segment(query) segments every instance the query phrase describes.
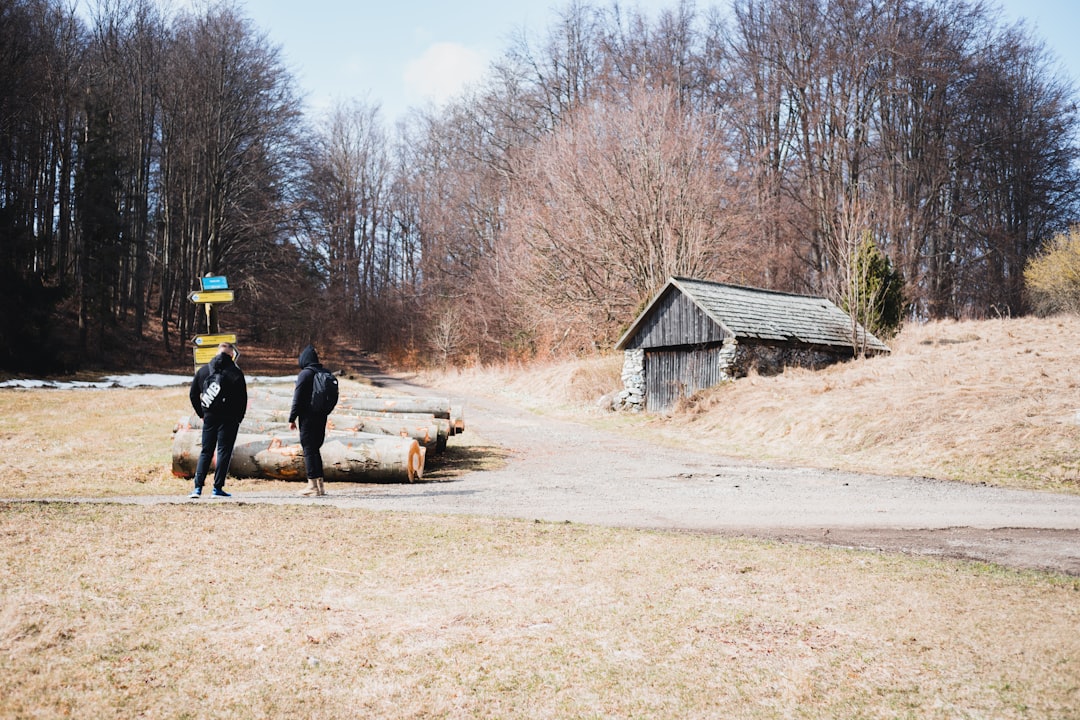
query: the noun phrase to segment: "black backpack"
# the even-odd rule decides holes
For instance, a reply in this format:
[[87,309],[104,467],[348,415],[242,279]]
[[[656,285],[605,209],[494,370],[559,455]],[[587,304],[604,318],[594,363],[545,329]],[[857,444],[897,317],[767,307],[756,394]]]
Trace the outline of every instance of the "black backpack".
[[224,383],[223,373],[219,371],[210,373],[203,382],[202,389],[200,396],[200,404],[205,412],[217,412],[223,409],[226,403],[226,398],[223,391]]
[[338,379],[333,373],[325,369],[315,368],[312,386],[312,394],[309,407],[312,414],[319,415],[329,415],[338,402],[339,394]]

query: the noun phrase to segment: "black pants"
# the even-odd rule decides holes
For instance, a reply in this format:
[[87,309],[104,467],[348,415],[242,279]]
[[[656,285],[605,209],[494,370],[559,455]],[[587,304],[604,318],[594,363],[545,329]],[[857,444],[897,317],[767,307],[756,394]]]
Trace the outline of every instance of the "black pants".
[[327,416],[301,416],[298,420],[300,442],[303,452],[307,479],[323,478],[323,463],[321,455],[321,446],[324,444],[327,420]]
[[194,480],[195,487],[201,490],[216,451],[216,464],[214,476],[214,489],[223,489],[230,464],[239,424],[230,420],[207,413],[203,419],[202,436],[202,445]]

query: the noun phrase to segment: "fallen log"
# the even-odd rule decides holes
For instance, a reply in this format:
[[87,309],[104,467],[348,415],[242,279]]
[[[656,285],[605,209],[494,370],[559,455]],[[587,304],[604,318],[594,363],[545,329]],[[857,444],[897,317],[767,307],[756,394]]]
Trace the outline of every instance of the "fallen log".
[[[428,421],[424,422],[422,415],[418,421],[402,421],[392,417],[383,418],[336,415],[327,420],[327,433],[364,433],[412,438],[422,445],[432,447],[436,446],[440,432],[439,427],[431,416],[426,416]],[[240,433],[255,434],[268,434],[289,433],[290,429],[286,418],[279,416],[277,420],[272,416],[266,417],[257,412],[249,412],[239,427]],[[203,421],[197,415],[193,415],[178,422],[175,429],[187,428],[202,429]]]
[[[386,412],[352,413],[339,407],[328,419],[328,427],[348,428],[354,426],[358,421],[371,423],[375,425],[387,423],[389,427],[427,427],[429,432],[434,428],[431,439],[439,453],[445,449],[448,437],[454,434],[453,426],[449,420],[435,417],[431,414],[417,413],[398,413]],[[245,417],[245,422],[287,423],[290,410],[284,407],[275,407],[262,401],[258,401],[250,404]]]
[[451,409],[450,400],[443,398],[404,396],[386,397],[373,397],[347,396],[339,399],[338,410],[420,413],[429,413],[440,419],[451,419]]
[[[374,482],[413,482],[422,477],[424,467],[425,451],[414,439],[358,433],[354,435],[329,435],[321,450],[324,467],[324,480],[331,481]],[[281,480],[304,480],[306,476],[303,454],[297,433],[253,434],[238,434],[230,466],[230,475],[240,478],[257,478]],[[186,478],[193,478],[201,448],[201,429],[183,428],[175,432],[172,449],[173,475]]]
[[445,420],[448,424],[447,436],[451,436],[463,432],[465,427],[463,405],[452,405],[450,401],[444,398],[403,396],[389,397],[354,397],[340,398],[337,411],[360,414],[373,412],[396,413],[430,413],[438,420]]
[[[291,384],[259,385],[252,385],[248,387],[249,399],[282,402],[290,405],[294,394],[295,386]],[[343,384],[340,389],[339,401],[346,398],[357,397],[379,397],[380,393],[376,389],[369,392],[362,390],[348,389]]]
[[346,425],[357,420],[365,422],[384,423],[400,423],[431,426],[435,428],[435,434],[444,448],[448,436],[454,435],[452,421],[436,417],[430,413],[382,412],[375,411],[367,412],[359,411],[355,412],[340,408],[337,408],[335,413],[328,418],[329,423]]
[[[449,422],[447,436],[462,433],[465,429],[464,412],[464,405],[442,397],[360,395],[343,393],[334,412],[342,414],[368,415],[373,413],[424,414],[432,415],[437,419]],[[284,388],[278,387],[257,387],[249,392],[249,407],[266,406],[287,411],[291,408],[292,393]]]
[[417,420],[409,418],[333,415],[328,418],[327,425],[328,432],[362,432],[413,438],[424,447],[434,447],[440,452],[445,449],[448,431],[440,426],[435,418],[428,416],[426,420]]

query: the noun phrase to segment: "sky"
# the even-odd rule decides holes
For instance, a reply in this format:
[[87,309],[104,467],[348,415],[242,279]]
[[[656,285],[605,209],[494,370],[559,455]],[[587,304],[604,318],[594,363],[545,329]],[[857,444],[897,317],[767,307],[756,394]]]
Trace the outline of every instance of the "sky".
[[[549,0],[392,0],[358,2],[352,0],[240,0],[246,14],[271,41],[281,47],[286,65],[293,71],[313,110],[325,109],[338,100],[359,99],[381,104],[384,119],[394,122],[410,107],[432,102],[437,105],[461,92],[466,85],[479,80],[491,62],[501,56],[522,27],[534,35],[547,27],[566,3]],[[636,6],[652,15],[676,0],[629,0],[627,7]]]
[[[240,0],[243,11],[282,50],[284,63],[291,69],[310,108],[317,114],[340,100],[358,99],[381,106],[384,119],[391,124],[410,108],[432,102],[437,105],[461,92],[465,86],[480,79],[489,64],[503,54],[515,33],[523,29],[534,37],[544,31],[568,1],[546,0],[381,0]],[[1004,21],[1024,20],[1060,59],[1067,74],[1080,86],[1080,4],[1075,0],[988,0],[1002,8]],[[675,6],[678,0],[623,0],[623,7],[637,7],[654,18],[661,9]],[[698,8],[727,3],[698,0]],[[598,5],[608,6],[607,0],[598,0]]]

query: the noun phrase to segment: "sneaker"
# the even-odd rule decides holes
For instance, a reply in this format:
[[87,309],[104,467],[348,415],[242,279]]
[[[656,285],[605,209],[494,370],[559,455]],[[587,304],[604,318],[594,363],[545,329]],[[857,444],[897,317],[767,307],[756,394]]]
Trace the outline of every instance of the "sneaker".
[[201,496],[201,488],[195,488],[192,492],[188,497],[191,499],[199,499]]
[[215,488],[211,494],[215,497],[231,497],[231,494],[227,492],[222,489]]

